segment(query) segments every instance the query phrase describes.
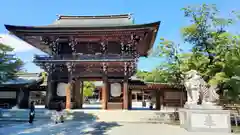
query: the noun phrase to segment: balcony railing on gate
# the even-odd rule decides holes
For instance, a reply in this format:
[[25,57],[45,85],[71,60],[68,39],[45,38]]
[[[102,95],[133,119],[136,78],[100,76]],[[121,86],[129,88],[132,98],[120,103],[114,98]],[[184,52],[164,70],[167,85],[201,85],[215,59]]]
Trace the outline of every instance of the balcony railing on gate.
[[134,57],[130,55],[126,55],[112,54],[102,55],[104,54],[77,54],[71,55],[68,54],[64,55],[57,55],[53,56],[45,55],[36,55],[34,56],[34,60],[35,62],[40,61],[110,61],[119,60],[117,61],[126,60],[134,60]]

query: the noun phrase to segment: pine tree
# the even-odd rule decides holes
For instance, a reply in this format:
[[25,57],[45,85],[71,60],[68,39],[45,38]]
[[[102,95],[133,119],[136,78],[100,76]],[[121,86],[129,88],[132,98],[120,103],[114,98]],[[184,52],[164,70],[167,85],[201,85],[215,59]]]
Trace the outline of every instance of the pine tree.
[[22,69],[23,63],[21,60],[14,55],[12,54],[13,50],[14,49],[6,45],[0,43],[0,84],[16,77],[16,73],[20,71]]

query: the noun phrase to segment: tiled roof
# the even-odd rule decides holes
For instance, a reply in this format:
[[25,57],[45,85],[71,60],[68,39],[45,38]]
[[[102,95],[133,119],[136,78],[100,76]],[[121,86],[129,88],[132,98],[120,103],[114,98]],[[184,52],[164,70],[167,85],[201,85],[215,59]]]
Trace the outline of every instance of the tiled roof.
[[133,19],[131,15],[132,14],[124,14],[120,15],[110,15],[92,16],[61,16],[60,14],[59,18],[52,24],[48,26],[55,27],[73,27],[71,26],[80,27],[92,27],[109,26],[115,26],[132,25],[133,23]]
[[2,86],[7,85],[23,85],[27,84],[26,85],[28,84],[37,83],[43,80],[43,78],[38,75],[40,74],[36,73],[25,73],[23,74],[19,74],[17,78],[10,80],[9,80],[6,82],[2,83]]

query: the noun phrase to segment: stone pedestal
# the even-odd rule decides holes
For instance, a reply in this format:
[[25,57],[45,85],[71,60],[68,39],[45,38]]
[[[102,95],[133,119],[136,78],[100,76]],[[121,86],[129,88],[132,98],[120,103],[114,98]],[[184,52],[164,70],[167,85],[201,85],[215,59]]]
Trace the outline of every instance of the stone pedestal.
[[197,109],[191,108],[192,109],[187,108],[185,109],[179,109],[179,112],[180,126],[188,131],[195,132],[214,132],[231,133],[230,113],[230,111],[229,110],[213,109],[206,109],[200,108],[202,109],[195,108]]

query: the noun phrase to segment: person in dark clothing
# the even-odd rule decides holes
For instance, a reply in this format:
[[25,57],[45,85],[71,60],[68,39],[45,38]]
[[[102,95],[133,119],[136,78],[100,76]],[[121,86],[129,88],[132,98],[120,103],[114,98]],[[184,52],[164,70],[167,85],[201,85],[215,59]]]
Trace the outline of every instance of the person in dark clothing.
[[33,122],[35,115],[35,108],[34,101],[32,101],[30,105],[29,119],[29,123],[33,123]]
[[57,120],[55,122],[57,125],[58,121],[61,121],[62,124],[64,122],[62,112],[63,108],[62,103],[61,101],[58,105],[57,110],[56,108],[57,114]]
[[150,102],[149,109],[152,110],[153,110],[153,104],[154,103]]

